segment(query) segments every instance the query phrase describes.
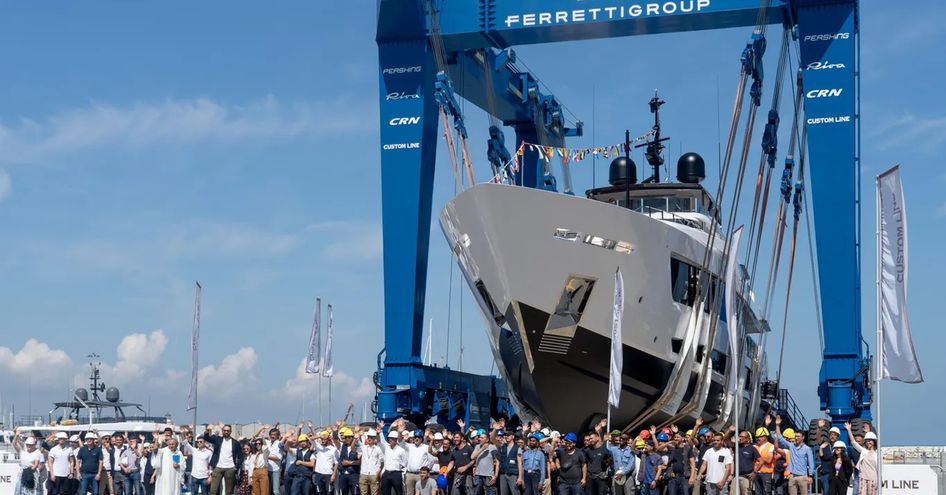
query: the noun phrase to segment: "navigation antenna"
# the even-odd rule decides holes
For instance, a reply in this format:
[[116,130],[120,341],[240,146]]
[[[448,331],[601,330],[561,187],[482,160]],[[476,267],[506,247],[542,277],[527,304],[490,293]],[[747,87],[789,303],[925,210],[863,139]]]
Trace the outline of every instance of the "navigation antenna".
[[649,165],[653,167],[653,175],[641,183],[660,183],[660,168],[664,163],[663,152],[665,148],[663,142],[669,140],[669,137],[661,137],[661,127],[659,115],[659,109],[666,102],[659,97],[656,89],[654,96],[649,102],[650,111],[654,116],[654,124],[652,128],[652,139],[644,143],[635,146],[636,148],[645,147],[645,158]]
[[100,401],[99,393],[104,392],[106,388],[104,383],[100,382],[101,379],[100,372],[101,361],[99,361],[100,355],[94,352],[86,356],[90,360],[89,364],[91,369],[90,380],[90,388],[94,400]]

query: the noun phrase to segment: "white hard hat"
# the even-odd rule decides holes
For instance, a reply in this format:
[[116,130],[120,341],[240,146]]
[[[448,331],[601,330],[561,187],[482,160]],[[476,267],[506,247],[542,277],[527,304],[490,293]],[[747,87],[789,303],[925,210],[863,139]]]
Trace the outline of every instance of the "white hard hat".
[[401,437],[404,438],[408,438],[412,436],[411,432],[405,430],[401,432]]
[[77,442],[81,439],[80,438],[77,434],[73,434],[69,439],[70,442]]
[[561,433],[557,431],[552,431],[550,435],[545,435],[548,436],[554,437],[556,438],[561,436]]
[[57,439],[67,439],[68,437],[66,433],[64,432],[58,432],[55,437]]
[[366,436],[371,437],[376,437],[378,434],[376,430],[374,429],[370,429],[366,432]]
[[541,431],[542,434],[546,436],[550,436],[551,434],[551,430],[550,432],[549,428],[543,428]]
[[831,433],[835,433],[839,435],[842,433],[838,427],[833,427],[828,431]]
[[29,437],[25,440],[25,444],[28,445],[34,445],[36,444],[36,440],[35,437]]
[[85,436],[85,439],[97,439],[98,437],[96,433],[92,432],[88,432]]
[[390,430],[387,437],[389,439],[395,439],[399,438],[399,435],[397,431],[395,430]]
[[833,445],[832,448],[835,449],[839,448],[846,449],[847,447],[844,443],[840,441],[836,441]]
[[444,438],[443,434],[439,432],[437,433],[435,433],[433,437],[434,440],[443,440]]
[[864,440],[872,440],[877,441],[877,436],[874,432],[870,431],[872,432],[867,432],[864,436]]
[[143,445],[143,447],[150,447],[151,445],[151,443],[149,442],[145,442]]

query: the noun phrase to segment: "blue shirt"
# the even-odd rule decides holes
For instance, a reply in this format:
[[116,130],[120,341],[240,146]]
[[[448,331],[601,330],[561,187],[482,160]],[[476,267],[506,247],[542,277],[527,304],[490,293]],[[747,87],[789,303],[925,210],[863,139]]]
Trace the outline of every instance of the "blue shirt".
[[778,442],[779,446],[790,451],[790,456],[788,469],[791,474],[795,476],[814,476],[814,456],[811,448],[804,443],[798,446],[785,440],[782,436],[776,434],[776,438]]
[[546,477],[546,458],[544,452],[540,449],[536,448],[536,449],[527,448],[522,455],[522,466],[523,472],[537,471],[540,473],[539,484],[543,483]]
[[633,475],[636,464],[636,457],[634,454],[634,450],[630,447],[620,448],[613,445],[609,447],[611,451],[613,459],[615,472],[619,471],[626,477],[630,477]]
[[651,482],[655,481],[657,469],[659,465],[663,464],[661,456],[654,453],[644,458],[643,473],[644,471],[643,482],[646,486],[649,486]]

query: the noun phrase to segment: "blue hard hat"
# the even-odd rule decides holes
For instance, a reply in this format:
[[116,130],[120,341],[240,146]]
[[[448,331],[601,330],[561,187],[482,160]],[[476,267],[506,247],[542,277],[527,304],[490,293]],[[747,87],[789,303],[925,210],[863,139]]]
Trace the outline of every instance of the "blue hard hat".
[[709,427],[705,427],[705,426],[699,430],[699,434],[700,436],[704,436],[711,431]]
[[657,441],[661,442],[665,442],[669,441],[669,437],[666,433],[660,432],[662,433],[658,433],[656,437]]
[[531,438],[535,439],[538,441],[542,441],[545,437],[542,433],[538,432],[536,432],[532,434],[528,437]]
[[487,434],[486,430],[482,429],[480,429],[475,431],[475,436],[483,436]]
[[437,476],[436,480],[437,486],[439,490],[446,490],[447,486],[448,485],[446,476],[443,474],[441,474]]
[[577,436],[573,433],[568,433],[564,436],[564,440],[573,443],[577,443]]
[[506,434],[504,430],[503,429],[499,429],[496,431],[496,435],[499,436],[505,436]]
[[424,436],[424,432],[420,429],[416,429],[413,436],[417,438],[423,438]]

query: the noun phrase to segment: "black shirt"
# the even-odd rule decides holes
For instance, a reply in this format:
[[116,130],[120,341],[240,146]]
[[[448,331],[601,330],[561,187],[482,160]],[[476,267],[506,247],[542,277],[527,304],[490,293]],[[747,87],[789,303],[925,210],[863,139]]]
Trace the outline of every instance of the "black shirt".
[[671,473],[685,476],[689,475],[690,467],[689,461],[694,455],[692,449],[688,446],[671,449],[668,454],[670,464],[669,468]]
[[576,449],[569,453],[564,449],[559,449],[556,453],[560,467],[559,474],[560,478],[563,483],[579,483],[582,478],[582,466],[587,464],[587,460],[581,450]]
[[446,467],[452,459],[453,450],[445,449],[437,454],[438,464],[442,467]]
[[[451,455],[451,459],[454,463],[454,470],[458,470],[459,468],[470,464],[472,459],[473,447],[469,445],[466,445],[461,448],[453,448]],[[472,474],[472,470],[468,470],[462,474]]]
[[603,445],[598,448],[587,448],[584,452],[587,461],[588,473],[594,475],[607,472],[608,466],[612,464],[612,455],[608,449]]
[[103,454],[101,448],[97,447],[90,448],[86,446],[82,446],[79,450],[76,457],[80,464],[80,473],[85,474],[98,474],[99,464],[103,459]]
[[754,472],[754,461],[759,458],[758,450],[752,445],[738,447],[739,453],[739,476],[748,476]]

